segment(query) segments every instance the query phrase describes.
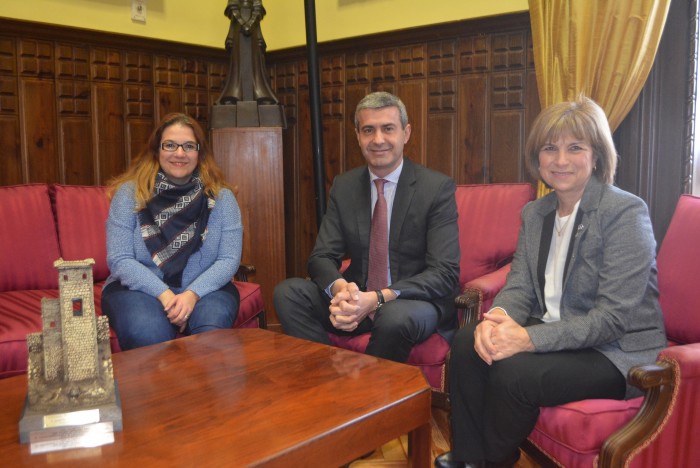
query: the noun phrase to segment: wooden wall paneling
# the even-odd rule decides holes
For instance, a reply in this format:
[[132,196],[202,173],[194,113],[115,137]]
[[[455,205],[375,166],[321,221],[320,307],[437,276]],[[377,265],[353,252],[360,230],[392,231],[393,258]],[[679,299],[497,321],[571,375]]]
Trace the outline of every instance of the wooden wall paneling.
[[16,72],[16,48],[15,39],[8,37],[0,37],[0,76],[4,75],[15,76]]
[[176,112],[181,111],[183,107],[182,98],[182,91],[178,88],[156,86],[155,91],[156,113],[156,122],[160,122],[166,115],[172,112]]
[[16,77],[16,44],[14,39],[6,38],[0,38],[0,148],[2,148],[2,157],[0,157],[0,185],[9,185],[23,182],[23,171],[20,139],[18,81]]
[[93,128],[94,153],[97,161],[98,169],[98,185],[104,185],[112,178],[118,175],[125,170],[128,164],[128,158],[126,153],[125,128],[125,119],[123,107],[124,100],[123,95],[123,87],[119,84],[97,82],[92,85],[94,115]]
[[491,155],[489,161],[489,183],[511,182],[515,180],[522,180],[523,174],[521,162],[523,149],[522,144],[522,137],[524,130],[524,113],[520,110],[507,110],[493,113],[491,117],[490,143]]
[[370,74],[372,82],[396,82],[398,75],[398,69],[397,65],[398,57],[398,52],[396,47],[387,48],[370,51]]
[[490,134],[490,148],[489,181],[493,183],[517,180],[523,180],[524,174],[522,166],[524,143],[526,139],[525,128],[525,70],[493,73],[491,81],[492,85],[492,104]]
[[528,57],[528,37],[525,31],[494,35],[492,45],[492,57],[493,71],[491,79],[491,126],[490,134],[491,144],[489,172],[489,182],[508,182],[516,180],[523,180],[522,155],[526,136],[525,122],[526,84]]
[[210,99],[208,95],[208,68],[205,62],[198,60],[185,60],[183,70],[183,111],[203,124],[204,128],[208,128],[209,124],[210,103]]
[[[0,185],[13,185],[19,183],[23,180],[22,167],[21,150],[19,142],[20,137],[18,117],[0,113],[0,148],[2,148],[2,157],[0,157]],[[2,76],[2,81],[6,78]],[[2,83],[0,83],[0,88],[2,88]]]
[[130,117],[126,119],[125,125],[126,151],[125,157],[127,165],[136,157],[146,144],[151,133],[155,127],[152,117],[150,118],[138,118]]
[[22,138],[23,159],[25,163],[25,179],[30,182],[48,182],[60,176],[57,146],[56,114],[54,82],[54,52],[51,42],[23,39],[17,42],[18,52],[19,95],[20,127]]
[[287,128],[282,132],[283,156],[283,173],[285,230],[286,276],[291,277],[305,276],[300,267],[305,259],[301,258],[300,250],[294,247],[300,244],[300,224],[298,218],[299,197],[296,188],[299,177],[299,160],[294,156],[298,154],[299,130],[299,123],[297,98],[298,84],[297,63],[285,63],[274,66],[274,79],[272,83],[277,97],[284,108]]
[[409,119],[411,126],[411,134],[410,139],[404,148],[404,155],[410,159],[423,165],[427,165],[426,148],[427,108],[427,84],[426,80],[407,80],[399,82],[394,93],[399,96],[406,106]]
[[171,112],[181,111],[182,107],[182,93],[183,67],[182,60],[176,57],[166,56],[156,56],[154,66],[155,102],[155,121],[160,122],[164,116]]
[[26,162],[26,181],[31,182],[49,182],[61,180],[57,144],[56,114],[54,81],[50,80],[41,80],[33,78],[22,78],[20,82],[21,132],[23,139],[24,158]]
[[341,157],[345,133],[344,128],[345,123],[344,118],[344,105],[342,93],[343,89],[339,87],[321,88],[323,132],[323,137],[326,196],[328,195],[333,179],[334,174],[342,172],[343,166]]
[[399,78],[403,80],[423,78],[427,76],[427,49],[426,44],[418,43],[420,44],[411,44],[399,48],[398,53],[399,68],[398,71]]
[[59,144],[64,177],[63,182],[67,184],[82,185],[95,185],[96,177],[96,169],[92,154],[93,145],[92,140],[91,123],[88,116],[79,117],[73,116],[60,116],[59,121],[59,133],[60,137]]
[[456,171],[453,165],[455,159],[451,156],[456,153],[456,147],[457,125],[455,113],[436,113],[428,116],[427,133],[427,144],[428,148],[426,165],[451,177],[456,180]]
[[97,179],[95,161],[93,157],[92,127],[91,120],[91,91],[89,82],[90,74],[90,55],[87,47],[73,44],[55,43],[56,69],[56,94],[59,141],[60,180],[67,184],[94,185]]
[[457,180],[457,138],[458,134],[457,113],[457,78],[452,76],[443,78],[432,78],[428,80],[428,119],[426,131],[426,165],[444,173]]
[[489,82],[487,74],[481,73],[477,74],[467,74],[459,78],[459,107],[460,111],[459,124],[459,139],[457,173],[456,182],[462,184],[487,183],[489,176],[488,172],[489,156],[487,152],[486,127],[490,107],[489,102],[490,93],[487,92]]

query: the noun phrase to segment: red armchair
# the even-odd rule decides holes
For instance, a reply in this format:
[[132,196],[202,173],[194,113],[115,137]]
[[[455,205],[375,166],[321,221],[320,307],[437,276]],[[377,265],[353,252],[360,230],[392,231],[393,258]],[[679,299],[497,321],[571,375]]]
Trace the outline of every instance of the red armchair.
[[[501,276],[504,284],[507,266],[515,251],[520,223],[520,212],[526,203],[534,199],[535,193],[533,187],[525,182],[511,184],[490,184],[458,185],[455,194],[458,212],[459,238],[461,254],[460,263],[460,285],[471,282],[482,285],[488,284],[491,276]],[[433,390],[433,405],[444,407],[448,406],[446,363],[448,359],[450,344],[438,333],[432,335],[425,341],[413,347],[408,359],[408,364],[420,367]],[[343,337],[329,333],[330,341],[336,346],[364,353],[369,340],[369,333],[353,337]],[[459,314],[459,326],[463,326],[478,304],[473,304],[469,307],[462,302],[458,302]],[[505,270],[497,274],[498,270]]]
[[[542,408],[537,424],[522,449],[544,466],[589,467],[676,467],[697,466],[700,461],[700,407],[698,397],[700,393],[700,297],[698,286],[700,272],[700,198],[684,195],[680,199],[657,258],[661,307],[663,311],[669,347],[661,352],[656,363],[630,369],[628,381],[644,390],[645,396],[627,401],[607,400],[585,400],[549,408]],[[478,311],[479,293],[474,287],[461,301]]]

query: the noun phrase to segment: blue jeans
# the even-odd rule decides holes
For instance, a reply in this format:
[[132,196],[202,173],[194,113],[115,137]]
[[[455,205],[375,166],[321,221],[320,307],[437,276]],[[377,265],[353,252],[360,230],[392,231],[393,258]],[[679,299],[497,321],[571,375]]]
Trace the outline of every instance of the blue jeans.
[[[126,350],[158,343],[174,339],[177,335],[179,327],[170,323],[162,306],[158,299],[143,292],[129,290],[117,282],[108,285],[103,292],[101,304],[102,310],[107,317],[118,338],[121,349]],[[231,328],[237,316],[240,301],[238,291],[232,283],[228,283],[224,287],[201,298],[195,305],[183,333],[187,335],[201,333],[216,329]]]

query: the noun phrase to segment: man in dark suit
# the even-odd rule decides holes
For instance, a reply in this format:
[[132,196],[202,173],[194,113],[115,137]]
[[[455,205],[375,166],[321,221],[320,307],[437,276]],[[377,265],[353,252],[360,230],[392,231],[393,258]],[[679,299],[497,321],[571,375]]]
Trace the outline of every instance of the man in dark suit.
[[[367,164],[336,177],[330,192],[329,205],[308,263],[311,281],[298,278],[287,279],[275,288],[274,303],[283,328],[287,334],[330,345],[327,332],[343,335],[355,335],[372,332],[366,351],[370,355],[405,363],[413,345],[422,342],[437,330],[449,339],[456,326],[456,318],[453,301],[458,289],[459,269],[459,247],[454,180],[403,158],[403,148],[410,138],[411,130],[404,104],[397,96],[377,91],[363,98],[355,110],[356,135]],[[385,235],[384,250],[371,232],[383,226]],[[350,266],[341,274],[341,261],[350,258]],[[372,214],[385,213],[382,222],[377,222]]]

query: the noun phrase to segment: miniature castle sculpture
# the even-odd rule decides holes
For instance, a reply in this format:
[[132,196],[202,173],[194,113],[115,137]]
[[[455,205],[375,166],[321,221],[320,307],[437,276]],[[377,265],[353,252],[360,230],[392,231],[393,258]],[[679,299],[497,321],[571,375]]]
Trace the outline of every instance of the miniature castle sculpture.
[[100,408],[100,421],[109,420],[114,421],[115,430],[121,430],[121,412],[112,367],[108,317],[95,315],[92,267],[94,260],[66,261],[58,258],[54,263],[59,275],[59,299],[42,298],[42,332],[29,334],[27,338],[28,354],[28,394],[23,419],[20,424],[21,436],[23,423],[30,431],[34,425],[31,420],[48,414],[67,413],[87,409]]

